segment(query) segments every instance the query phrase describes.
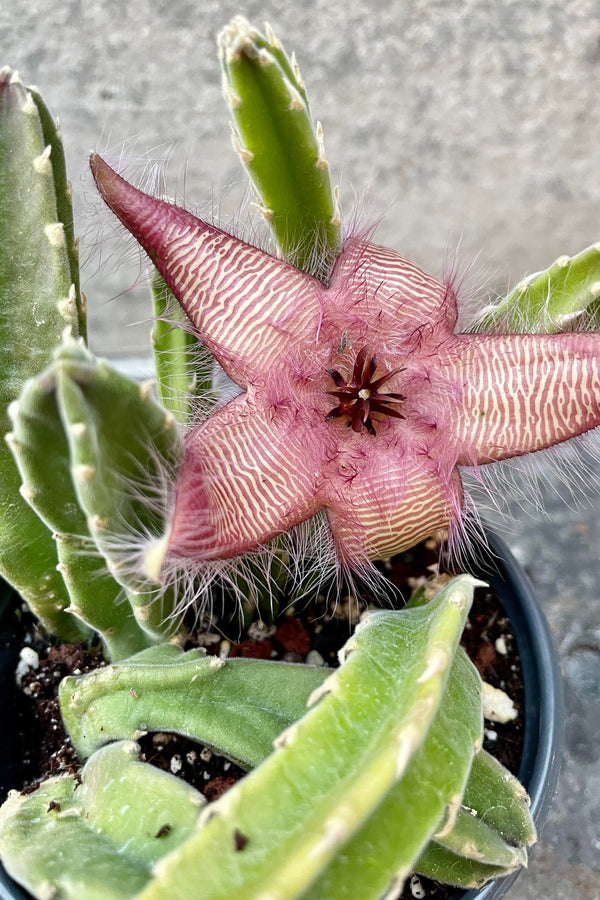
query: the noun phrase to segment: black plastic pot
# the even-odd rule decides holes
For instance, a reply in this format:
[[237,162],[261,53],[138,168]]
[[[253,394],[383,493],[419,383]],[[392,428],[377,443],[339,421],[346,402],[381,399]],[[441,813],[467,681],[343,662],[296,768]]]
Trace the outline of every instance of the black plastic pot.
[[[556,790],[561,764],[564,729],[562,682],[557,654],[548,624],[537,602],[528,579],[504,542],[494,535],[488,534],[488,541],[496,557],[497,573],[483,572],[482,576],[496,592],[512,625],[516,638],[522,669],[525,699],[524,745],[519,777],[531,797],[532,812],[539,834],[546,819]],[[491,882],[479,889],[455,892],[455,900],[498,900],[509,892],[520,871],[511,875]]]
[[[519,776],[531,796],[533,815],[539,832],[545,820],[557,785],[560,766],[563,730],[562,688],[558,661],[547,622],[536,601],[531,587],[524,573],[504,543],[494,535],[488,535],[490,546],[497,557],[496,572],[486,571],[480,574],[496,591],[515,632],[522,668],[525,697],[524,747]],[[14,632],[0,629],[0,695],[4,716],[5,731],[0,747],[0,803],[13,783],[18,751],[10,730],[12,711],[9,701],[19,649],[14,640]],[[491,882],[479,890],[457,891],[452,900],[498,900],[506,894],[518,876],[518,872],[506,878]],[[31,900],[31,895],[18,886],[6,873],[0,864],[0,900]],[[4,586],[5,595],[11,589]]]

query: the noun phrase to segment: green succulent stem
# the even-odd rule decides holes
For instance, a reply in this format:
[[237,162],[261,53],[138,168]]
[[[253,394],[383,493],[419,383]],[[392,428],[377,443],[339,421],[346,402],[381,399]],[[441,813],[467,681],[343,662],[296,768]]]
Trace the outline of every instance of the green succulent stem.
[[453,662],[443,700],[422,744],[414,753],[404,774],[363,826],[333,859],[330,865],[304,896],[306,900],[341,900],[353,895],[365,900],[377,900],[393,890],[400,892],[407,877],[436,829],[444,830],[447,823],[452,826],[469,774],[474,754],[482,739],[482,724],[479,675],[463,652],[459,652]]
[[468,783],[463,800],[464,806],[488,825],[494,828],[510,843],[516,846],[520,844],[529,845],[535,841],[536,833],[529,809],[530,801],[525,789],[516,777],[509,772],[493,756],[481,750],[474,760],[473,777]]
[[[0,850],[4,864],[13,878],[39,898],[60,897],[66,900],[131,900],[152,878],[152,864],[192,834],[203,802],[202,795],[179,779],[138,760],[139,748],[134,742],[118,742],[99,751],[85,766],[79,779],[69,775],[48,779],[33,793],[18,794],[14,791],[0,810]],[[23,853],[23,840],[27,842],[27,852]]]
[[[65,329],[76,336],[83,320],[73,273],[75,251],[72,236],[72,217],[66,207],[67,191],[58,137],[43,106],[6,67],[0,73],[0,243],[0,419],[2,436],[10,430],[6,409],[17,397],[25,380],[48,365]],[[58,559],[53,535],[20,495],[21,480],[8,447],[0,441],[0,572],[22,595],[48,631],[66,640],[77,640],[88,634],[87,629],[64,609],[70,604],[67,590],[57,569]]]
[[154,269],[151,282],[155,321],[152,336],[159,398],[165,408],[173,414],[177,421],[183,424],[189,423],[197,405],[197,400],[212,395],[212,379],[206,375],[207,352],[192,332],[185,326],[187,319],[178,302],[159,273]]
[[180,626],[180,618],[176,611],[176,595],[174,589],[158,590],[145,573],[141,559],[136,566],[129,565],[132,541],[159,538],[167,530],[166,513],[163,507],[167,481],[172,475],[180,461],[181,441],[174,417],[153,398],[150,385],[141,385],[118,372],[75,342],[67,342],[57,352],[55,373],[60,413],[68,443],[71,472],[77,500],[85,514],[89,530],[113,577],[125,588],[134,614],[141,628],[153,639],[168,639],[176,634]]
[[152,641],[136,622],[129,604],[122,602],[124,590],[112,577],[90,534],[86,517],[78,502],[72,479],[69,447],[60,413],[57,380],[60,370],[60,363],[55,362],[40,375],[26,381],[19,399],[9,407],[12,430],[7,437],[22,480],[22,494],[54,536],[58,560],[58,570],[68,590],[70,604],[66,611],[102,636],[107,660],[113,660],[128,656],[150,645]]
[[600,296],[600,243],[595,243],[574,256],[561,256],[546,269],[524,279],[498,304],[486,310],[472,327],[473,331],[499,331],[523,333],[550,333],[571,329],[575,323],[597,315]]
[[305,89],[295,60],[290,61],[270,28],[266,38],[240,16],[236,16],[219,35],[219,49],[224,78],[224,92],[234,123],[234,146],[255,187],[261,208],[285,257],[297,267],[326,280],[333,262],[341,247],[340,214],[331,186],[320,123],[315,128],[311,119]]
[[235,659],[224,662],[199,650],[182,651],[176,646],[160,645],[114,665],[96,671],[82,678],[68,676],[60,686],[60,699],[64,722],[79,756],[86,758],[107,741],[134,737],[140,731],[172,731],[198,740],[246,767],[256,766],[271,752],[273,739],[304,713],[308,696],[321,685],[328,671],[303,665],[283,664],[266,661]]
[[98,633],[102,641],[106,661],[118,661],[153,645],[156,639],[140,626],[133,612],[134,599],[129,592],[117,583],[107,570],[105,561],[91,538],[68,534],[56,534],[60,572],[69,591],[70,603],[68,611]]
[[75,232],[72,199],[72,188],[67,176],[64,148],[59,127],[37,89],[28,88],[37,109],[44,142],[50,149],[50,160],[52,167],[58,220],[63,224],[69,266],[70,280],[74,288],[77,313],[77,334],[85,340],[87,339],[87,314],[85,298],[80,287],[79,260],[79,248]]
[[[367,900],[399,887],[413,868],[465,887],[508,873],[525,860],[525,848],[536,837],[523,787],[488,755],[479,750],[482,727],[479,675],[457,644],[473,589],[473,580],[464,575],[449,583],[431,602],[400,612],[371,612],[342,651],[340,670],[243,659],[222,661],[197,650],[184,652],[172,644],[160,644],[89,675],[64,679],[59,692],[63,717],[79,755],[90,757],[83,771],[83,784],[75,793],[72,779],[52,779],[42,786],[43,806],[28,797],[12,797],[0,813],[0,849],[12,874],[32,890],[32,878],[60,885],[77,884],[83,898],[121,897],[111,875],[104,874],[116,849],[124,858],[115,866],[131,895],[140,900],[192,897],[188,890],[201,870],[205,897],[252,896],[267,883],[274,896],[326,900],[354,895]],[[248,767],[259,766],[204,813],[193,789],[137,761],[135,745],[121,739],[163,729],[191,736]],[[88,866],[64,852],[58,870],[53,861],[66,839],[66,846],[80,845]],[[67,825],[48,818],[57,803],[64,809]],[[43,842],[44,848],[30,864],[29,852]]]
[[[328,866],[306,896],[344,896],[343,885],[360,886],[365,897],[381,895],[388,881],[401,879],[410,866],[452,884],[469,887],[485,878],[508,874],[524,861],[525,848],[536,839],[526,793],[520,783],[483,750],[472,756],[481,737],[480,680],[462,650],[457,651],[443,701],[420,750],[415,753],[406,774],[347,846]],[[134,737],[142,731],[172,731],[194,738],[248,768],[266,760],[281,730],[302,716],[309,698],[332,675],[332,670],[238,658],[221,663],[197,651],[184,652],[165,644],[86,676],[66,679],[61,686],[61,710],[74,745],[83,758],[95,752],[106,741]],[[419,807],[420,815],[407,817],[403,810]]]
[[466,889],[480,888],[494,878],[509,876],[514,869],[507,869],[500,866],[493,866],[451,853],[432,841],[417,864],[418,874],[446,884]]
[[[199,832],[155,866],[155,878],[140,895],[140,900],[190,898],[190,886],[202,872],[204,898],[242,895],[249,898],[268,895],[280,898],[300,896],[359,828],[402,777],[425,738],[445,690],[452,661],[472,598],[473,580],[464,575],[443,591],[428,607],[401,612],[377,611],[367,615],[341,653],[342,665],[311,697],[307,714],[278,737],[274,754],[209,807]],[[244,836],[244,852],[237,852],[236,834]]]

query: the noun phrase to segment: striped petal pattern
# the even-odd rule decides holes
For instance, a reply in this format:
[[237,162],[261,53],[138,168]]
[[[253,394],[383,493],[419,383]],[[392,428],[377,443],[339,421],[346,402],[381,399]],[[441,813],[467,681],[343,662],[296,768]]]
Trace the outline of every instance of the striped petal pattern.
[[147,196],[129,185],[95,155],[91,164],[103,198],[149,253],[207,345],[245,392],[187,435],[185,459],[177,478],[167,553],[196,560],[222,559],[242,554],[324,509],[342,562],[360,568],[366,559],[390,556],[438,530],[448,527],[458,546],[466,530],[463,492],[457,465],[481,465],[549,447],[600,425],[600,334],[508,335],[454,334],[457,312],[453,288],[429,275],[398,253],[357,238],[346,241],[327,286],[178,208]]
[[394,333],[400,328],[408,331],[429,325],[448,333],[453,331],[457,316],[456,297],[451,287],[425,272],[413,262],[393,250],[358,239],[350,239],[344,246],[344,252],[338,258],[330,284],[331,292],[342,291],[351,292],[356,302],[356,314],[369,317],[371,327],[380,319],[382,330],[389,327]]
[[458,462],[465,465],[476,465],[501,460],[546,448],[588,431],[600,423],[600,334],[571,332],[557,335],[479,335],[476,341],[470,336],[459,336],[440,352],[439,364],[446,376],[461,392],[461,402],[452,404],[449,424],[455,441],[462,445]]
[[305,440],[304,429],[296,427],[289,417],[271,417],[264,408],[249,401],[247,394],[237,398],[215,413],[204,425],[190,431],[187,437],[184,462],[177,480],[176,502],[170,537],[170,550],[175,556],[200,560],[226,558],[242,554],[316,513],[320,507],[315,495],[315,464]]
[[380,452],[355,474],[337,483],[328,482],[326,503],[327,515],[335,539],[338,555],[351,568],[361,567],[367,559],[384,558],[407,549],[459,517],[463,499],[462,485],[456,469],[444,474],[435,462],[414,447],[408,449],[396,444]]
[[103,197],[114,212],[142,245],[162,275],[208,347],[231,379],[244,388],[252,378],[267,373],[296,340],[299,331],[315,341],[321,315],[317,280],[191,215],[185,210],[142,193],[130,185],[97,156],[93,154],[91,161],[95,181]]

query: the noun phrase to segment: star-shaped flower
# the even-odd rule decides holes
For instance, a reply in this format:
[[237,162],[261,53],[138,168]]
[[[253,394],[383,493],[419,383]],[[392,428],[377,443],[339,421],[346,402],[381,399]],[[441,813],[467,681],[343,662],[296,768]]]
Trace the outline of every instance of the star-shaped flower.
[[94,155],[90,164],[104,200],[148,252],[208,348],[243,392],[186,435],[184,460],[177,478],[173,517],[164,546],[169,555],[197,560],[223,559],[245,553],[324,509],[341,561],[351,567],[399,552],[440,529],[449,528],[451,537],[460,538],[464,522],[464,494],[457,466],[479,466],[548,447],[600,425],[600,334],[575,332],[553,335],[456,334],[456,297],[451,287],[429,275],[398,253],[357,238],[346,241],[326,287],[314,278],[171,205],[136,190]]

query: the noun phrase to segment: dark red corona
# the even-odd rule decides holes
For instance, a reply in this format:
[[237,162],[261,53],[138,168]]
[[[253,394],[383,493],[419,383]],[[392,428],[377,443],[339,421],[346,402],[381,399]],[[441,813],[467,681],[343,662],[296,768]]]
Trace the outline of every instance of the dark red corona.
[[369,350],[366,346],[361,349],[356,358],[351,379],[348,383],[337,370],[327,370],[339,390],[327,391],[328,394],[339,398],[339,405],[332,409],[326,417],[327,421],[343,416],[349,416],[348,426],[358,433],[365,429],[371,434],[375,435],[375,428],[371,417],[372,413],[399,418],[406,418],[390,404],[400,404],[406,397],[397,393],[382,393],[379,389],[394,375],[403,369],[396,369],[372,380],[378,365],[376,356],[369,357]]

